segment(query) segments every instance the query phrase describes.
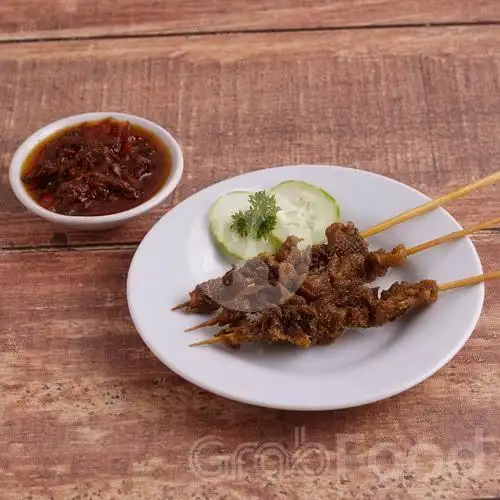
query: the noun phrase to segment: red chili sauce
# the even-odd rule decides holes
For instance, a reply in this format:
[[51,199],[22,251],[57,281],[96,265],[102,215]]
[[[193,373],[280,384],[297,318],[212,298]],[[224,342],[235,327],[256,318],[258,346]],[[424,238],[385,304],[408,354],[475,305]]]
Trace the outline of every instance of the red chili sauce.
[[101,121],[83,123],[58,132],[44,141],[33,150],[22,167],[21,178],[30,196],[43,207],[57,213],[78,216],[92,216],[112,214],[124,211],[136,206],[153,197],[166,181],[171,170],[172,162],[170,151],[154,134],[136,125],[111,119],[106,119]]

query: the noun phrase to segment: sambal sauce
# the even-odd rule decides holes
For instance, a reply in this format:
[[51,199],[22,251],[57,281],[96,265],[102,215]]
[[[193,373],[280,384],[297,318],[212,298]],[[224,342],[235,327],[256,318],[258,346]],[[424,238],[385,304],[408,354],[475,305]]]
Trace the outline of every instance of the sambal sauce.
[[80,216],[92,216],[112,214],[124,211],[139,205],[154,196],[166,181],[171,170],[172,162],[170,151],[154,134],[136,125],[112,119],[107,119],[99,121],[83,123],[58,132],[38,145],[26,160],[21,172],[22,180],[31,197],[39,204],[45,208],[60,214]]

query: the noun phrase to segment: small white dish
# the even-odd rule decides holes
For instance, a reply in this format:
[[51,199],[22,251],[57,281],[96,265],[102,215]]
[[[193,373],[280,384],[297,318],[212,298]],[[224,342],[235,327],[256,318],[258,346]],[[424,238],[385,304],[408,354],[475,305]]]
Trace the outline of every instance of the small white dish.
[[[214,328],[184,334],[185,329],[206,318],[169,310],[172,306],[185,301],[196,284],[224,273],[229,267],[211,241],[208,222],[208,209],[219,195],[236,189],[269,188],[286,180],[302,180],[323,187],[339,202],[342,221],[354,221],[359,229],[364,230],[399,213],[429,201],[428,197],[412,188],[388,178],[360,170],[329,166],[291,166],[257,171],[218,183],[192,196],[165,215],[144,238],[133,259],[128,275],[127,296],[132,319],[143,340],[161,361],[186,380],[221,396],[259,406],[296,410],[328,410],[356,406],[380,400],[404,391],[426,379],[450,360],[469,338],[480,315],[484,296],[484,284],[442,293],[436,303],[415,314],[377,328],[348,331],[332,345],[302,350],[286,346],[245,345],[236,351],[220,346],[189,347],[189,344],[213,336]],[[467,237],[411,256],[402,268],[393,269],[375,284],[386,288],[394,281],[417,281],[428,277],[441,283],[482,273],[482,268],[476,249]],[[409,247],[460,229],[459,225],[445,209],[437,209],[368,239],[373,248],[392,248],[401,242]]]
[[[114,112],[92,112],[67,117],[44,126],[27,138],[18,148],[11,161],[9,173],[10,184],[16,196],[25,207],[37,215],[59,226],[79,230],[104,230],[116,227],[149,211],[164,201],[176,187],[182,177],[183,167],[183,156],[179,144],[169,132],[159,125],[144,118],[129,114]],[[137,206],[125,211],[109,215],[87,216],[76,216],[59,214],[46,209],[34,201],[26,190],[21,179],[21,169],[31,151],[40,143],[60,130],[86,122],[102,120],[107,118],[111,118],[137,125],[151,132],[166,145],[172,155],[172,169],[164,184],[154,196]]]

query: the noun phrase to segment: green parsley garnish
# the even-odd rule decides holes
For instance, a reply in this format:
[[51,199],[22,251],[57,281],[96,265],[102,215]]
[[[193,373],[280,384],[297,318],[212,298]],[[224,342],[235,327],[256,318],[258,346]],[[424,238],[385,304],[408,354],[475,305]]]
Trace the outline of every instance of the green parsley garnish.
[[241,210],[231,215],[232,221],[230,229],[242,237],[251,237],[257,240],[266,239],[276,226],[277,222],[277,213],[280,209],[273,194],[269,194],[264,191],[259,191],[249,195],[249,201],[250,207],[245,210]]

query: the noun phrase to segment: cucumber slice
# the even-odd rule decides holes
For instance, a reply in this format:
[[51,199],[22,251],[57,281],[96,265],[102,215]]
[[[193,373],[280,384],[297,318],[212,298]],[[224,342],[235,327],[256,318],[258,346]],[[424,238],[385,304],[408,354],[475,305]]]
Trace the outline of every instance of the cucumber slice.
[[269,239],[256,240],[248,237],[241,237],[230,229],[232,214],[240,210],[246,210],[249,206],[249,201],[248,199],[250,192],[244,191],[233,191],[219,197],[211,207],[209,217],[210,229],[213,237],[218,247],[226,256],[238,259],[248,259],[264,252],[275,252],[277,243],[273,237]]
[[303,245],[310,245],[325,242],[325,230],[331,224],[339,220],[340,214],[338,203],[330,194],[318,187],[302,181],[286,181],[269,190],[275,197],[280,210],[277,215],[278,223],[272,234],[276,237],[278,241],[282,242],[289,236],[294,235],[303,239]]

